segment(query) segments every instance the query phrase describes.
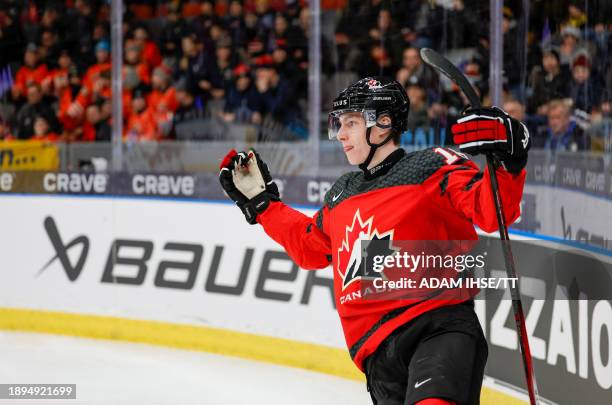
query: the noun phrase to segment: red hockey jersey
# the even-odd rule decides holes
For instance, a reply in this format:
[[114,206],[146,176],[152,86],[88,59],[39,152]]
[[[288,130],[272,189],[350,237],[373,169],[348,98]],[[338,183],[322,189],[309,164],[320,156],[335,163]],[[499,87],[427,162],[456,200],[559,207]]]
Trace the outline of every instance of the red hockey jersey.
[[[257,219],[267,234],[284,247],[291,258],[301,267],[307,269],[320,269],[332,264],[334,276],[334,296],[348,348],[354,363],[363,371],[363,362],[393,330],[414,318],[432,309],[461,302],[456,299],[402,300],[371,300],[359,299],[360,277],[349,276],[348,267],[356,239],[387,238],[391,240],[476,240],[475,225],[488,232],[496,231],[497,227],[496,213],[487,172],[482,173],[472,161],[450,149],[444,148],[433,148],[404,155],[383,175],[367,181],[363,172],[351,172],[340,177],[325,196],[323,207],[311,218],[280,202],[273,202]],[[516,220],[520,213],[520,205],[526,171],[513,175],[500,168],[497,173],[507,224]]]

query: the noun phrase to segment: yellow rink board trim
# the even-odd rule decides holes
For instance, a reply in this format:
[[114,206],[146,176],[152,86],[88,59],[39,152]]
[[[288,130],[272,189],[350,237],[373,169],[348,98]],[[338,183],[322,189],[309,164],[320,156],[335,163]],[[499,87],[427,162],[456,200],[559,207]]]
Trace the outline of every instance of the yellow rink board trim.
[[[44,333],[133,342],[226,355],[315,371],[357,381],[365,381],[363,374],[356,368],[345,350],[319,345],[216,328],[195,326],[156,321],[130,319],[106,316],[77,314],[61,312],[10,308],[0,308],[0,329],[6,330]],[[482,404],[509,405],[523,405],[525,402],[483,386],[481,398]]]

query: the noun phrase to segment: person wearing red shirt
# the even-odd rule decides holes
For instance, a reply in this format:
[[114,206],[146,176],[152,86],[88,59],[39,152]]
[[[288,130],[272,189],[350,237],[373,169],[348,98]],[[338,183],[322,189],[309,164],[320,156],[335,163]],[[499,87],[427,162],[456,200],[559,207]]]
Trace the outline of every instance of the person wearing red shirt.
[[34,83],[41,85],[49,73],[46,64],[39,62],[38,48],[36,44],[31,43],[27,45],[24,57],[24,65],[20,67],[16,74],[14,84],[12,88],[12,96],[15,101],[26,97],[28,85]]
[[150,85],[151,81],[151,72],[149,71],[149,67],[142,59],[142,47],[132,40],[128,40],[124,46],[125,52],[125,63],[124,63],[122,76],[124,81],[124,87],[130,89],[130,90],[142,84],[146,85]]
[[34,121],[33,127],[34,129],[34,135],[29,140],[52,142],[58,141],[60,138],[60,136],[52,131],[49,123],[44,116],[37,116]]
[[170,86],[171,74],[170,69],[163,65],[159,65],[153,72],[152,81],[152,90],[147,99],[147,103],[149,107],[155,109],[158,104],[164,103],[169,111],[174,112],[178,107],[178,103],[176,97],[176,87]]
[[102,40],[97,43],[95,48],[95,52],[96,58],[97,63],[89,67],[86,72],[83,78],[83,86],[88,88],[91,91],[92,86],[95,79],[102,71],[109,70],[113,67],[110,60],[110,44],[107,40]]
[[58,111],[57,116],[65,131],[72,132],[78,129],[83,116],[84,107],[76,102],[81,90],[81,78],[75,66],[71,66],[68,70],[68,74],[67,78],[60,76],[56,76],[53,86],[55,95],[58,100]]
[[158,133],[154,117],[153,112],[150,108],[147,108],[146,96],[142,90],[138,89],[133,92],[132,98],[131,113],[127,120],[124,137],[130,140],[158,140]]
[[[250,224],[260,224],[269,236],[284,247],[290,257],[304,269],[320,269],[331,265],[334,273],[334,295],[349,352],[356,366],[365,373],[368,387],[374,404],[414,404],[421,405],[478,404],[488,349],[470,294],[462,294],[463,289],[434,291],[437,295],[368,299],[364,287],[372,286],[371,278],[383,280],[384,274],[363,273],[360,240],[378,240],[387,244],[387,252],[393,252],[401,241],[477,241],[475,224],[488,233],[497,229],[496,212],[487,170],[483,173],[464,153],[439,147],[408,153],[399,147],[399,137],[407,128],[409,100],[403,87],[397,81],[382,77],[366,77],[344,89],[333,102],[333,109],[329,116],[329,137],[339,141],[350,164],[358,166],[360,170],[342,175],[325,195],[323,207],[311,218],[283,203],[266,165],[255,151],[242,152],[230,151],[221,163],[219,178],[224,191],[239,207]],[[530,138],[525,126],[495,107],[467,111],[452,128],[454,140],[461,150],[472,154],[493,152],[498,160],[496,171],[506,221],[510,224],[519,217]]]
[[142,60],[149,66],[149,70],[151,71],[162,63],[161,53],[158,47],[155,42],[149,39],[149,35],[147,29],[143,26],[139,26],[134,29],[133,36],[136,43],[141,47],[142,51]]
[[68,50],[64,49],[65,50],[61,50],[57,59],[57,67],[51,70],[42,82],[42,89],[45,94],[56,94],[56,88],[55,84],[58,77],[61,83],[67,82],[69,73],[69,69],[74,65],[72,59]]

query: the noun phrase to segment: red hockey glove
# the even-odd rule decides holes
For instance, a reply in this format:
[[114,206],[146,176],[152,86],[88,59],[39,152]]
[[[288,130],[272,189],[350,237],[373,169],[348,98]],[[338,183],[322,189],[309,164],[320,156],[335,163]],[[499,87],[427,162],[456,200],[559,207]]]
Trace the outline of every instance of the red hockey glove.
[[519,121],[510,117],[506,112],[496,107],[492,108],[467,109],[451,128],[454,143],[458,145],[461,151],[474,155],[491,152],[499,159],[506,170],[515,174],[519,173],[525,166],[527,162],[527,153],[531,145],[530,135],[525,125]]
[[221,185],[226,193],[238,206],[245,216],[248,223],[255,224],[257,215],[265,210],[271,201],[280,201],[280,195],[276,184],[273,182],[267,166],[261,159],[255,150],[251,149],[247,152],[236,152],[233,148],[225,157],[220,165],[220,169],[219,178]]

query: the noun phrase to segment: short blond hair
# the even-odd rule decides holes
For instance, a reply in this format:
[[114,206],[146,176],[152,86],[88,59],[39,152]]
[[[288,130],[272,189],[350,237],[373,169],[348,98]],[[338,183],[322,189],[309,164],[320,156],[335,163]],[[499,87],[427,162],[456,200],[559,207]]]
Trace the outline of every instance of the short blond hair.
[[561,99],[553,99],[555,100],[551,100],[548,104],[548,111],[552,110],[553,109],[559,108],[563,109],[563,110],[568,117],[571,113],[570,105],[565,101]]

